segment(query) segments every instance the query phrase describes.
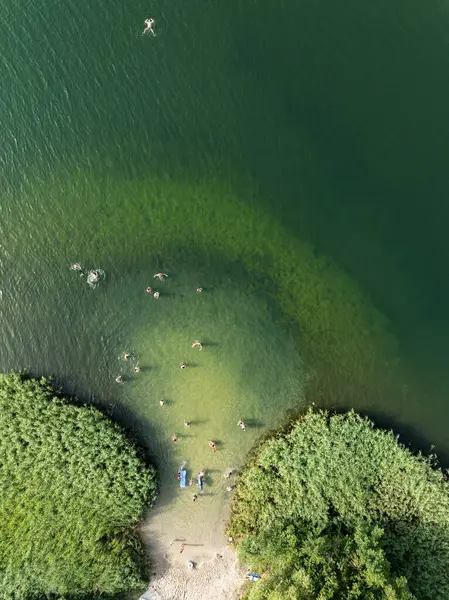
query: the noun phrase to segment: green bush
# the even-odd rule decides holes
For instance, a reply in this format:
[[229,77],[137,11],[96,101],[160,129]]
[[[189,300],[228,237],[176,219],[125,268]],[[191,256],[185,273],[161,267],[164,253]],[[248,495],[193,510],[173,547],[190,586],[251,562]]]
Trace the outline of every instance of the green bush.
[[266,575],[262,581],[251,586],[248,597],[252,600],[327,599],[405,599],[432,600],[449,598],[449,485],[444,474],[433,466],[432,460],[412,453],[400,444],[393,433],[375,429],[372,423],[352,412],[340,415],[308,411],[291,429],[263,442],[255,453],[241,476],[232,504],[228,533],[237,542],[241,558]]
[[143,550],[135,528],[144,508],[154,502],[156,494],[155,469],[146,465],[138,451],[119,426],[93,407],[75,405],[56,395],[44,379],[37,381],[18,374],[0,375],[0,599],[15,600],[52,596],[85,596],[108,595],[140,588],[145,585],[142,572]]

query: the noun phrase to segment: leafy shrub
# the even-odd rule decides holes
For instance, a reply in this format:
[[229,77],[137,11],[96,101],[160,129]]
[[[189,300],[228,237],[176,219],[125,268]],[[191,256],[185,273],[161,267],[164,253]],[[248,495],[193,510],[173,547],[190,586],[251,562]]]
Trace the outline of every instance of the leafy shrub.
[[14,374],[0,376],[0,599],[16,600],[52,596],[108,595],[143,587],[142,563],[143,549],[134,530],[144,508],[154,502],[156,494],[155,469],[145,465],[136,448],[117,424],[93,407],[74,405],[55,395],[50,386],[44,379],[38,381]]
[[271,568],[262,583],[252,586],[249,597],[253,600],[303,598],[326,600],[332,598],[411,598],[410,590],[418,600],[449,599],[449,485],[443,473],[434,467],[432,460],[412,453],[400,444],[393,433],[375,429],[373,423],[352,412],[340,415],[309,411],[286,433],[281,433],[263,443],[242,474],[232,505],[228,532],[238,543],[241,557],[263,572],[268,564]]

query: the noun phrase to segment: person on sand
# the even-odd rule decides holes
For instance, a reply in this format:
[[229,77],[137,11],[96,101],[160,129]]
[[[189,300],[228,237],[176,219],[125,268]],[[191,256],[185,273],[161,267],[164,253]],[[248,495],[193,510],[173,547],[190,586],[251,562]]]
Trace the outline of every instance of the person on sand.
[[246,430],[246,426],[243,420],[239,420],[237,424],[237,425],[241,427],[242,431],[245,431]]
[[164,273],[158,273],[153,276],[153,277],[158,279],[158,280],[162,281],[167,278],[168,278],[168,274]]
[[216,452],[216,445],[213,441],[209,441],[208,444],[210,448],[211,448],[213,452]]
[[182,369],[186,369],[188,365],[184,362],[183,361],[180,365],[181,370]]
[[192,498],[193,503],[194,502],[198,499],[198,495],[196,494],[194,494]]
[[203,348],[202,342],[196,341],[191,345],[192,349],[197,349],[201,351]]
[[174,442],[178,441],[179,437],[175,434],[171,436],[171,440]]

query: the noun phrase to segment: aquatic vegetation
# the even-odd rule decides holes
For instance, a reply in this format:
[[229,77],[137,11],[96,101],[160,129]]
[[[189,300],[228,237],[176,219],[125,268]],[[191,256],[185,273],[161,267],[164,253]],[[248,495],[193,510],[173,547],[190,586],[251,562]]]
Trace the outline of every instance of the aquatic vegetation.
[[290,428],[261,443],[251,458],[242,475],[233,498],[228,533],[237,543],[241,558],[264,572],[270,566],[265,579],[249,590],[249,600],[266,598],[280,600],[299,597],[336,598],[411,598],[407,585],[415,598],[432,600],[449,597],[449,486],[446,476],[433,464],[435,459],[413,454],[399,442],[392,432],[375,429],[373,423],[352,412],[335,416],[310,410]]
[[47,380],[36,381],[14,373],[0,376],[0,583],[0,599],[17,600],[58,595],[94,597],[142,588],[145,584],[142,570],[143,550],[135,531],[135,527],[145,507],[153,503],[156,496],[155,470],[146,464],[136,448],[119,426],[93,407],[75,405],[55,394]]

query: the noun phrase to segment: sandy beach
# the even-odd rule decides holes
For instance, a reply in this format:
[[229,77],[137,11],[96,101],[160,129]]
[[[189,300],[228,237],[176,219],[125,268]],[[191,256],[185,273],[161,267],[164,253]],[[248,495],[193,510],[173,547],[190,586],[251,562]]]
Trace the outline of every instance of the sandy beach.
[[[174,552],[163,556],[156,556],[153,563],[155,575],[152,580],[149,589],[141,596],[141,600],[203,600],[210,597],[216,600],[233,600],[239,598],[239,592],[245,576],[245,571],[238,563],[235,552],[229,547],[218,549],[201,550],[201,552],[191,552],[186,544],[183,554],[179,553],[180,544],[177,542],[173,544]],[[193,560],[195,568],[189,569],[188,564],[189,560]]]

